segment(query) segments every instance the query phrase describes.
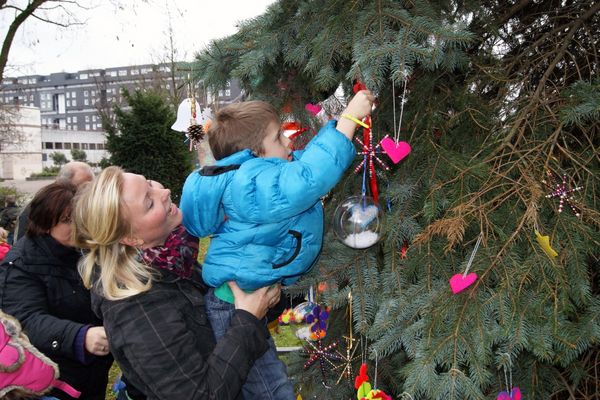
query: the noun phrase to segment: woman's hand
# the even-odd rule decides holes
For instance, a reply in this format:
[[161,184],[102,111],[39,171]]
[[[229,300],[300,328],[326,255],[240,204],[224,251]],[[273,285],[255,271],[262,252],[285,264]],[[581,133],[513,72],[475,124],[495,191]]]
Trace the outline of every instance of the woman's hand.
[[[372,107],[374,100],[373,94],[368,90],[361,90],[355,94],[341,115],[345,114],[355,118],[360,121],[365,117],[371,114]],[[345,135],[350,140],[352,140],[356,129],[356,123],[349,119],[341,116],[338,121],[336,129]]]
[[227,283],[231,289],[234,296],[234,304],[236,309],[241,309],[253,314],[256,318],[261,319],[266,315],[268,309],[278,304],[281,294],[281,285],[277,284],[269,287],[265,287],[258,289],[251,293],[247,293],[240,289],[235,282],[232,281]]
[[85,338],[85,349],[90,353],[97,356],[104,356],[109,354],[109,345],[105,330],[103,326],[94,326],[96,327],[91,327],[87,330]]

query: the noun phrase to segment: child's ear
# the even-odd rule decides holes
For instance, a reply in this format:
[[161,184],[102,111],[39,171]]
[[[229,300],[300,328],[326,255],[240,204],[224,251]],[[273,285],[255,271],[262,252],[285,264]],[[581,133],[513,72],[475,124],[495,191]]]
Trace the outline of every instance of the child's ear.
[[119,242],[125,245],[132,247],[139,247],[143,245],[144,241],[141,239],[128,236],[127,237],[123,237]]

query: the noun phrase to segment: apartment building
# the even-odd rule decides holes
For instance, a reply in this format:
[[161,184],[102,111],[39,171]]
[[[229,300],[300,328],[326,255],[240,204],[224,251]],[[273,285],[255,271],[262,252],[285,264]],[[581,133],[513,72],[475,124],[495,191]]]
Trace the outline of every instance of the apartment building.
[[[53,165],[48,155],[56,151],[62,152],[70,159],[70,148],[79,148],[94,156],[88,158],[90,162],[97,162],[106,155],[104,133],[98,110],[110,111],[115,104],[123,105],[122,89],[126,88],[130,91],[147,88],[162,90],[175,98],[183,99],[187,94],[187,72],[175,70],[173,74],[171,65],[163,64],[149,64],[133,66],[83,70],[76,72],[63,72],[46,75],[32,75],[13,78],[4,78],[0,86],[0,105],[7,105],[39,108],[42,141],[41,148],[43,166]],[[212,103],[226,104],[239,97],[241,92],[238,82],[232,81],[216,93],[203,92],[201,84],[195,85],[195,93],[203,107],[205,102]]]

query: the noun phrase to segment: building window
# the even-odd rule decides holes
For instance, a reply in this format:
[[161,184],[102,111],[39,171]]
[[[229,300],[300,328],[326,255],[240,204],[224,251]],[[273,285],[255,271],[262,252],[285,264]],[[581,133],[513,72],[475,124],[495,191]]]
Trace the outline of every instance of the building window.
[[89,105],[89,101],[86,97],[86,99],[84,99],[84,105],[87,105],[85,106]]
[[72,121],[71,117],[67,117],[67,123],[71,123]]
[[97,121],[97,116],[93,115],[95,116],[92,116],[92,121],[95,122]]
[[85,117],[85,122],[89,122],[89,117],[87,114]]
[[90,143],[89,146],[89,150],[96,150],[96,144],[94,143]]
[[54,143],[55,149],[63,149],[63,143],[59,142],[56,142]]
[[72,148],[72,143],[68,142],[65,142],[64,145],[64,149],[69,150]]
[[96,146],[97,150],[104,150],[105,147],[103,143],[98,143]]
[[231,91],[230,89],[226,89],[225,92],[225,96],[231,96]]
[[80,74],[79,77],[79,79],[85,80],[83,79],[88,79],[88,74]]
[[126,76],[127,74],[127,70],[119,70],[118,73],[119,76]]
[[72,143],[73,147],[73,149],[78,149],[80,148],[80,144],[78,143]]
[[66,97],[67,99],[70,98],[70,92],[66,92]]
[[85,124],[85,130],[89,130],[90,129],[90,125],[89,124]]
[[69,107],[71,106],[71,101],[69,100],[66,101],[66,106]]
[[72,93],[71,91],[71,96],[72,98],[76,98],[76,93],[74,90]]
[[44,148],[47,149],[53,149],[53,143],[51,142],[45,142],[44,144]]
[[88,97],[89,93],[86,89],[84,92],[84,97]]
[[88,143],[81,143],[81,149],[84,150],[88,150],[89,148]]
[[75,124],[77,121],[77,116],[73,116],[72,120]]
[[47,161],[48,158],[46,153],[42,153],[42,161]]

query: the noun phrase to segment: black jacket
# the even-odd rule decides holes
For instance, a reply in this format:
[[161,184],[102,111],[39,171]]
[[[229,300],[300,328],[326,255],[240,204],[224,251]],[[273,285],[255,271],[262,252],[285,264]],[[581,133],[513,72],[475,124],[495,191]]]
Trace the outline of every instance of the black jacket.
[[204,309],[203,291],[199,273],[195,273],[193,279],[182,279],[167,271],[160,270],[161,278],[159,282],[155,282],[149,291],[117,301],[110,301],[92,292],[92,308],[103,318],[112,353],[128,381],[147,396],[148,400],[163,399],[213,399],[217,400],[242,399],[241,388],[252,365],[268,348],[268,332],[264,324],[248,312],[236,310],[227,334],[216,343]]
[[[90,293],[83,285],[77,270],[77,264],[80,254],[74,249],[61,245],[49,235],[33,238],[26,236],[13,247],[0,265],[0,309],[18,319],[32,344],[59,365],[61,379],[83,393],[80,399],[104,398],[112,356],[92,357],[93,361],[88,366],[77,360],[74,350],[74,341],[80,329],[86,325],[98,326],[103,324],[91,310]],[[62,392],[54,391],[51,395],[63,399],[72,399]]]

